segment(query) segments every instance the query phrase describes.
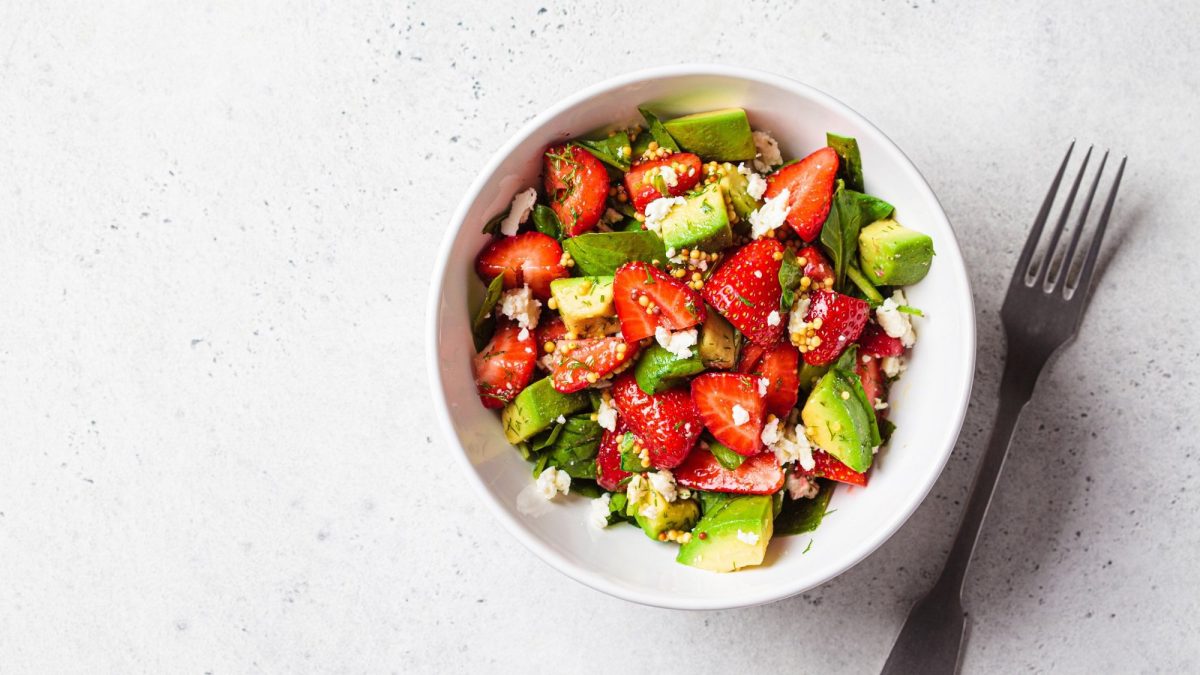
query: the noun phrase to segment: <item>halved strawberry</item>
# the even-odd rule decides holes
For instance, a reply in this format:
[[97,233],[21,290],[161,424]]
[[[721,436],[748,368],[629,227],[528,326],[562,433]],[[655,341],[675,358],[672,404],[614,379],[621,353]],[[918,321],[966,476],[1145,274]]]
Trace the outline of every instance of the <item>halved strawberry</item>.
[[767,346],[754,343],[747,343],[742,346],[739,360],[736,368],[736,372],[749,374],[753,371],[762,359],[768,348]]
[[539,232],[525,232],[512,237],[501,237],[492,241],[478,256],[475,265],[477,274],[487,284],[499,274],[504,274],[504,288],[509,289],[529,285],[534,295],[543,300],[550,298],[550,281],[569,275],[567,269],[561,264],[562,248],[555,239]]
[[868,323],[859,339],[860,349],[862,353],[878,357],[893,356],[899,356],[903,354],[905,349],[901,339],[889,336],[877,323]]
[[805,261],[803,265],[803,274],[811,279],[815,287],[823,285],[827,279],[833,278],[833,268],[820,250],[814,246],[808,246],[795,253],[798,259],[803,258]]
[[[690,153],[675,153],[662,158],[638,163],[625,174],[624,181],[628,195],[638,212],[644,213],[647,205],[651,202],[664,196],[676,196],[683,195],[696,185],[702,177],[702,163],[697,155]],[[660,172],[662,167],[668,167],[674,174],[675,185],[664,179],[664,185],[667,189],[667,195],[663,195],[654,184],[653,175]]]
[[811,292],[809,310],[804,319],[810,324],[817,319],[821,319],[821,327],[813,331],[820,342],[817,346],[808,348],[803,355],[805,362],[811,365],[825,365],[834,361],[848,346],[859,338],[870,316],[870,306],[866,301],[824,289]]
[[535,331],[537,343],[540,347],[548,342],[554,342],[566,335],[567,331],[565,324],[560,316],[556,315],[548,317],[544,310]]
[[649,453],[651,464],[657,469],[672,468],[678,465],[692,449],[703,429],[703,424],[687,388],[676,388],[652,395],[646,394],[638,385],[632,373],[626,373],[617,379],[612,388],[612,398],[619,412],[619,419],[623,419],[629,429],[639,436]]
[[868,401],[873,407],[877,400],[885,400],[886,396],[885,382],[878,358],[868,355],[858,357],[855,367],[855,371],[860,379]]
[[[706,317],[706,310],[701,296],[687,285],[645,262],[633,261],[620,266],[615,273],[613,294],[616,312],[620,321],[622,334],[627,342],[632,343],[654,335],[657,327],[662,326],[669,330],[683,330],[703,322]],[[649,299],[646,305],[641,304],[640,299],[643,295]]]
[[[572,393],[583,389],[606,377],[624,365],[632,361],[639,349],[636,343],[631,346],[619,337],[580,340],[560,340],[555,353],[555,357],[561,354],[551,376],[552,386],[561,393]],[[574,348],[567,349],[572,344]]]
[[861,486],[866,486],[868,481],[866,474],[857,472],[847,466],[835,458],[820,450],[813,450],[813,458],[816,464],[811,474],[818,477],[822,477],[841,482]]
[[737,250],[722,264],[704,285],[703,298],[744,334],[751,342],[767,345],[777,343],[785,330],[786,318],[779,311],[782,291],[778,277],[784,246],[776,239],[764,238],[752,242]]
[[569,144],[562,144],[548,148],[545,154],[543,179],[545,190],[550,199],[550,206],[559,219],[569,236],[575,236],[595,228],[605,210],[609,184],[607,172],[600,160],[583,148]]
[[748,375],[733,373],[715,372],[700,375],[693,379],[691,385],[691,396],[704,424],[717,440],[743,456],[754,456],[763,449],[761,434],[763,428],[765,405],[758,392],[756,379]]
[[735,470],[729,470],[723,467],[702,443],[672,472],[678,484],[694,489],[717,492],[743,494],[773,494],[783,487],[785,477],[774,454],[766,452],[749,457]]
[[596,479],[598,484],[606,490],[615,491],[619,489],[621,482],[632,474],[621,469],[621,460],[619,448],[619,441],[626,431],[624,423],[619,417],[614,431],[603,430],[596,458]]
[[795,407],[798,399],[799,379],[798,371],[800,356],[798,349],[790,343],[785,341],[768,348],[761,359],[750,372],[755,378],[761,394],[765,386],[764,404],[767,412],[783,419]]
[[768,199],[776,196],[785,189],[789,190],[787,222],[805,242],[812,242],[817,238],[829,212],[839,161],[836,151],[825,146],[796,163],[782,167],[767,177],[767,188],[763,196]]
[[530,383],[535,367],[537,350],[532,333],[519,328],[515,323],[502,319],[498,324],[493,338],[473,359],[473,369],[478,391],[483,405],[488,408],[500,408],[512,400]]

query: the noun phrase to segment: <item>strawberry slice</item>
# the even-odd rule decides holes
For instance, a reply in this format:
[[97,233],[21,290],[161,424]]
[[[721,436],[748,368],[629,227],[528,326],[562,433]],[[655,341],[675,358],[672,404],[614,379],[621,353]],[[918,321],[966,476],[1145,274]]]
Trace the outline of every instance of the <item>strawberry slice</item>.
[[812,242],[817,238],[829,212],[839,163],[837,153],[832,148],[826,147],[818,150],[796,163],[782,167],[767,177],[767,188],[763,196],[768,199],[775,197],[785,189],[789,190],[787,222],[805,242]]
[[621,460],[619,448],[620,440],[627,430],[622,419],[619,417],[614,431],[603,430],[596,458],[596,481],[603,488],[610,491],[617,491],[620,487],[620,483],[632,474],[620,468]]
[[905,349],[901,339],[889,336],[877,323],[868,323],[859,339],[860,349],[862,353],[877,357],[894,356],[899,356],[903,354]]
[[[706,317],[706,311],[701,295],[683,283],[645,262],[633,261],[623,265],[616,270],[614,280],[614,302],[624,338],[630,343],[653,336],[657,327],[661,326],[669,330],[683,330],[703,322]],[[644,306],[640,300],[644,295],[648,300]]]
[[786,319],[779,311],[782,291],[778,276],[783,253],[783,245],[775,239],[764,238],[752,242],[739,249],[722,264],[704,285],[703,298],[744,334],[752,342],[768,346],[778,342],[785,329]]
[[766,411],[780,418],[784,418],[796,405],[798,399],[799,381],[798,371],[800,356],[798,349],[788,342],[781,342],[765,350],[763,357],[749,372],[756,378],[756,384],[761,394],[765,386],[766,393],[763,395]]
[[692,489],[727,493],[764,495],[775,493],[783,487],[785,476],[773,453],[763,452],[748,458],[736,469],[731,471],[721,465],[707,447],[701,444],[672,472],[677,483]]
[[763,449],[761,434],[764,423],[765,404],[758,392],[756,379],[748,375],[733,373],[715,372],[700,375],[693,379],[691,385],[691,396],[704,424],[717,440],[743,456],[754,456]]
[[652,395],[647,394],[638,386],[632,373],[627,373],[616,380],[612,388],[612,398],[619,412],[619,419],[623,419],[630,430],[637,434],[649,452],[651,464],[657,469],[672,468],[680,464],[692,449],[704,427],[691,396],[686,388],[676,388]]
[[555,354],[557,363],[551,375],[552,387],[561,393],[572,393],[583,389],[610,375],[623,366],[631,362],[639,349],[636,344],[631,347],[618,337],[582,340],[559,340]]
[[568,270],[561,264],[562,248],[555,239],[539,232],[525,232],[512,237],[503,237],[493,240],[479,255],[476,261],[476,272],[486,284],[500,274],[504,274],[504,288],[511,289],[529,285],[534,295],[543,301],[550,297],[550,282],[555,279],[568,276]]
[[541,346],[548,342],[555,342],[566,335],[567,330],[561,316],[555,315],[547,319],[547,315],[544,311],[535,330],[537,344]]
[[537,349],[531,332],[524,331],[513,322],[501,320],[491,341],[473,359],[473,369],[479,395],[484,406],[493,409],[500,408],[512,400],[529,384],[535,368]]
[[737,366],[736,371],[740,373],[750,374],[761,361],[768,348],[769,347],[760,344],[748,343],[742,346],[740,358]]
[[809,309],[804,319],[811,325],[817,318],[821,320],[820,328],[813,328],[812,332],[819,341],[815,346],[810,342],[803,354],[804,361],[811,365],[825,365],[834,361],[851,343],[855,342],[862,333],[870,315],[870,306],[866,301],[828,290],[822,289],[811,293]]
[[847,466],[835,458],[820,450],[813,450],[813,458],[816,464],[811,475],[859,486],[866,486],[868,481],[866,474],[857,472]]
[[583,148],[568,143],[549,147],[544,155],[544,185],[546,194],[550,196],[550,207],[558,217],[570,237],[587,232],[596,226],[605,210],[609,184],[607,172],[600,160]]
[[856,360],[855,371],[859,377],[868,401],[873,407],[877,400],[886,400],[885,382],[878,358],[865,355]]
[[[634,166],[625,175],[624,180],[627,192],[637,211],[643,213],[649,203],[664,196],[681,196],[697,185],[702,176],[702,163],[697,155],[690,153],[675,153],[659,159],[642,162]],[[663,195],[654,184],[653,175],[662,173],[662,167],[667,167],[674,175],[674,186],[666,179],[670,172],[664,178],[663,184],[667,189],[667,195]]]
[[803,265],[803,275],[809,277],[815,286],[824,285],[827,279],[832,279],[834,275],[832,266],[821,251],[816,246],[807,246],[796,253],[797,259],[802,258],[806,261]]

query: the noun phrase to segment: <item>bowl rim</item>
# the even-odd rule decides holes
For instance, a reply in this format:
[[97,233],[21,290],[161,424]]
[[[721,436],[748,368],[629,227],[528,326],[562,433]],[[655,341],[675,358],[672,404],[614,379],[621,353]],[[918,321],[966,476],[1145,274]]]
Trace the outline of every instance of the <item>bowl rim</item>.
[[[957,238],[938,198],[917,167],[889,136],[852,108],[819,89],[790,78],[762,70],[730,65],[691,63],[641,69],[612,77],[585,87],[554,103],[525,123],[489,158],[467,189],[451,217],[437,253],[426,313],[426,356],[436,418],[470,484],[507,531],[545,563],[578,582],[615,597],[645,605],[673,609],[707,610],[749,607],[788,598],[824,584],[851,569],[889,540],[921,505],[944,470],[959,437],[972,392],[977,346],[973,295]],[[954,431],[948,448],[943,450],[937,470],[929,473],[923,484],[915,486],[908,501],[890,515],[873,538],[863,540],[844,561],[813,581],[780,585],[767,591],[749,592],[735,600],[700,597],[677,597],[667,592],[642,592],[610,581],[605,576],[579,566],[530,533],[518,519],[510,513],[488,489],[469,460],[450,417],[442,375],[438,362],[438,328],[441,323],[441,301],[454,241],[460,236],[466,215],[501,163],[523,142],[555,116],[580,103],[614,89],[645,81],[707,75],[747,80],[790,91],[809,98],[873,130],[902,160],[899,165],[917,191],[932,202],[948,227],[951,241],[939,243],[939,259],[954,258],[953,273],[965,291],[966,307],[971,319],[961,326],[963,339],[968,343],[966,362],[960,365],[962,376],[957,407],[952,413]]]

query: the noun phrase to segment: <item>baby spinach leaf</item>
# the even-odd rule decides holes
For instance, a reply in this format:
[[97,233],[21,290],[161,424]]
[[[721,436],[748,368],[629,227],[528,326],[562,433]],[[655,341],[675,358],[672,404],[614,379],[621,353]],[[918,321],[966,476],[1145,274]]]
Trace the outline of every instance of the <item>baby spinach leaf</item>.
[[734,495],[723,493],[697,490],[693,491],[699,498],[702,514],[706,517],[721,510],[730,502]]
[[730,471],[735,470],[743,463],[745,458],[741,455],[714,439],[709,441],[709,449],[722,467]]
[[484,299],[475,316],[472,325],[472,330],[476,351],[483,349],[491,338],[494,331],[495,323],[494,310],[503,292],[503,273],[495,277],[489,284]]
[[629,171],[631,167],[632,149],[627,133],[619,132],[605,138],[597,140],[579,140],[575,142],[590,152],[603,162],[623,172]]
[[595,460],[602,432],[598,423],[590,419],[590,415],[581,415],[568,418],[561,426],[561,432],[547,451],[548,463],[576,478],[594,479],[596,475]]
[[856,367],[857,349],[857,345],[850,345],[834,363],[833,368],[839,370],[846,372],[853,373]]
[[578,494],[584,497],[591,499],[597,498],[605,492],[594,480],[583,478],[573,477],[570,487],[570,494]]
[[564,241],[564,246],[575,262],[577,273],[587,276],[611,276],[620,265],[633,260],[639,260],[649,262],[656,260],[662,261],[666,259],[665,249],[661,240],[654,233],[647,231],[631,231],[627,232],[591,233],[569,238]]
[[645,108],[639,107],[639,111],[646,120],[648,129],[651,135],[658,145],[666,149],[671,152],[680,152],[680,148],[676,142],[656,115]]
[[556,239],[562,239],[562,228],[560,220],[554,211],[545,205],[537,204],[534,208],[532,217],[535,229],[540,232]]
[[827,133],[827,143],[837,154],[839,158],[839,176],[843,178],[848,188],[860,192],[864,191],[864,184],[861,157],[856,139],[852,137],[846,137],[831,133]]
[[887,443],[894,432],[896,427],[894,423],[884,417],[879,423],[881,441],[881,445]]
[[829,512],[828,507],[835,485],[832,481],[820,479],[820,492],[813,499],[803,499],[795,500],[785,497],[781,511],[774,520],[774,536],[789,536],[816,530],[825,515]]
[[784,257],[778,275],[779,282],[782,290],[780,313],[785,314],[791,309],[795,299],[795,289],[799,287],[803,276],[803,268],[797,264],[794,252],[789,248],[785,248]]
[[642,129],[634,139],[632,145],[633,157],[640,157],[647,151],[649,143],[655,139],[648,130]]
[[835,269],[835,280],[838,290],[843,289],[848,266],[852,263],[857,252],[859,233],[864,226],[891,214],[894,209],[890,204],[872,196],[847,189],[843,181],[838,180],[829,214],[820,234],[820,242],[830,257]]
[[490,218],[482,229],[482,233],[493,235],[497,234],[501,222],[507,214],[508,212],[504,211]]

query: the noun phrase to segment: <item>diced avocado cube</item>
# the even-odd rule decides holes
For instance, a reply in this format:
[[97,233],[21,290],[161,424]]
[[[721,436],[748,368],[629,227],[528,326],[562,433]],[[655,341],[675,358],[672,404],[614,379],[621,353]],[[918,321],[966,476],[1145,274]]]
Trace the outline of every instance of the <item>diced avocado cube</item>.
[[506,439],[514,444],[524,441],[550,426],[560,416],[565,416],[590,407],[590,399],[586,392],[567,394],[560,393],[553,388],[549,377],[531,383],[510,403],[503,409],[501,418]]
[[664,122],[666,129],[682,148],[709,160],[726,161],[748,160],[753,158],[756,152],[750,124],[745,110],[738,107],[691,114]]
[[772,495],[740,496],[729,499],[716,508],[709,510],[693,529],[691,538],[680,547],[676,562],[716,572],[731,572],[743,567],[761,564],[773,532],[774,507]]
[[[665,497],[647,484],[643,489],[638,491],[638,499],[628,502],[626,514],[634,518],[647,536],[657,540],[660,534],[670,531],[684,532],[690,530],[700,517],[699,504],[693,499],[683,499],[679,498],[672,502],[668,502]],[[643,477],[635,476],[632,480],[647,480]]]
[[873,449],[878,443],[878,429],[874,411],[865,403],[865,396],[856,375],[835,369],[824,375],[814,387],[801,412],[801,417],[813,443],[857,472],[864,472],[870,467],[873,457]]
[[875,222],[862,229],[859,235],[859,252],[862,271],[875,286],[897,286],[917,283],[925,277],[931,265],[934,252],[932,239],[927,235],[904,227],[891,218]]
[[705,368],[704,364],[694,348],[688,358],[681,358],[658,344],[653,344],[642,353],[635,367],[634,373],[636,382],[643,391],[649,394],[654,394],[664,391],[674,385],[679,383],[680,379],[702,372]]
[[749,181],[747,176],[738,171],[736,167],[729,163],[725,163],[719,167],[718,172],[719,178],[717,183],[722,189],[724,197],[736,216],[739,223],[746,223],[748,232],[748,220],[750,215],[761,206],[761,202],[748,194],[748,187]]
[[613,276],[586,276],[580,277],[559,278],[551,282],[551,292],[567,330],[575,333],[580,337],[598,337],[613,333],[620,329],[613,301]]
[[705,321],[701,327],[699,333],[697,350],[704,367],[720,369],[733,369],[737,363],[741,339],[737,331],[727,320],[718,313],[711,310],[707,312]]
[[694,248],[706,251],[718,251],[732,245],[732,233],[723,195],[720,186],[714,183],[707,186],[702,190],[685,198],[685,203],[674,207],[660,222],[660,234],[667,247],[675,249]]

